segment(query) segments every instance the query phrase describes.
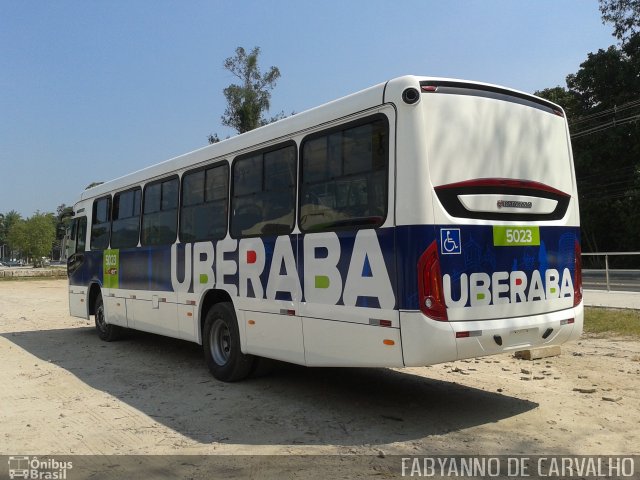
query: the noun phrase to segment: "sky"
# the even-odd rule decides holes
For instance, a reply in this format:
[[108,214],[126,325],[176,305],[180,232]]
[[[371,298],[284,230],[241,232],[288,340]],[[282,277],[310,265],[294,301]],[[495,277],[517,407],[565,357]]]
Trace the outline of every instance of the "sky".
[[222,90],[235,80],[223,67],[224,59],[233,55],[237,46],[262,48],[259,63],[263,71],[277,65],[282,75],[272,95],[270,114],[299,112],[405,74],[459,78],[498,84],[528,92],[565,84],[566,75],[576,72],[589,53],[616,43],[610,26],[601,23],[597,0],[446,0],[322,0],[203,1],[151,0],[0,0],[0,214],[14,209],[26,218],[37,212],[55,212],[59,204],[73,205],[82,190],[93,181],[106,181],[205,146],[210,132],[224,138],[235,133],[220,122],[226,106]]

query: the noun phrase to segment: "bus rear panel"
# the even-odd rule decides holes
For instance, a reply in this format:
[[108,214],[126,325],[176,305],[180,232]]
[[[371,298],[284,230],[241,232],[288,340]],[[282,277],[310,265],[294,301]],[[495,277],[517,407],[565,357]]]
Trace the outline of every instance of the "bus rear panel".
[[399,249],[411,253],[410,258],[401,260],[416,269],[407,269],[401,281],[401,325],[405,365],[419,365],[559,344],[578,337],[582,331],[583,315],[580,264],[580,240],[577,195],[567,123],[562,110],[553,104],[526,94],[488,85],[446,80],[428,79],[412,87],[420,91],[418,100],[407,108],[424,133],[417,157],[422,164],[418,175],[401,172],[398,177],[410,185],[401,190],[420,199],[424,206],[419,212],[423,218],[402,218],[403,199],[398,197],[398,224],[408,223],[398,227]]

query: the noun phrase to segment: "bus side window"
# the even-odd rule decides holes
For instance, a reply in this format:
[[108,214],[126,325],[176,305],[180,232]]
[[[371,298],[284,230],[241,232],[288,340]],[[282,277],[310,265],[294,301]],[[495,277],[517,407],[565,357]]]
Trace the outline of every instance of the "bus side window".
[[300,191],[299,223],[301,230],[310,232],[377,227],[383,223],[387,213],[389,127],[386,117],[378,115],[367,121],[331,129],[325,132],[314,134],[303,140],[301,150],[302,177]]
[[67,231],[68,233],[65,240],[65,258],[69,258],[72,254],[76,253],[77,243],[77,234],[78,218],[72,220],[69,226]]
[[212,168],[202,169],[185,173],[182,180],[182,197],[180,219],[180,241],[185,242],[191,242],[207,240],[217,240],[225,237],[227,228],[228,178],[228,163],[216,165]]
[[81,217],[77,219],[77,224],[76,245],[75,252],[77,253],[85,251],[86,247],[87,223],[87,217]]
[[111,248],[127,248],[136,247],[138,243],[140,227],[139,221],[140,215],[141,189],[136,187],[135,189],[117,193],[114,197],[113,206],[113,216],[111,240]]
[[172,244],[176,241],[177,233],[178,203],[179,197],[179,181],[177,176],[169,179],[165,179],[146,186],[144,191],[143,210],[141,233],[141,241],[142,245],[167,245]]
[[111,196],[96,199],[93,204],[93,208],[91,232],[91,240],[90,244],[92,250],[101,250],[107,248],[109,244],[111,213]]
[[233,165],[233,189],[230,233],[233,238],[266,235],[282,235],[292,233],[295,219],[296,163],[296,145],[291,143],[283,147],[266,150],[261,153],[255,153],[236,159]]

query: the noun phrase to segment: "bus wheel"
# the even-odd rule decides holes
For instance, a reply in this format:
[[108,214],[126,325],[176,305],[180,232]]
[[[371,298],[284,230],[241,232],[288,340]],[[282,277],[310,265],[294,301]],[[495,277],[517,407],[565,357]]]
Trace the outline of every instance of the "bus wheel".
[[203,345],[206,364],[215,378],[222,381],[231,382],[241,380],[248,376],[251,371],[255,358],[251,355],[246,355],[241,352],[239,330],[233,305],[227,301],[215,305],[209,310],[206,316],[203,333]]
[[105,316],[103,299],[100,293],[96,299],[95,308],[95,324],[98,335],[101,340],[109,342],[114,341],[120,338],[122,334],[122,328],[116,325],[108,324]]

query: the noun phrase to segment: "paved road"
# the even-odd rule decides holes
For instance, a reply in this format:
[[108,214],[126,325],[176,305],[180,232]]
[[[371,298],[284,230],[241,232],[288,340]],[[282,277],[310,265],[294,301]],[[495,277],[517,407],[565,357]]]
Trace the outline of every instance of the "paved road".
[[[612,291],[617,291],[640,292],[640,270],[609,270],[609,289]],[[583,269],[583,288],[593,290],[607,290],[607,286],[605,270],[587,269]]]
[[584,290],[584,304],[588,307],[603,307],[640,310],[640,294],[636,292],[618,292],[602,290]]

